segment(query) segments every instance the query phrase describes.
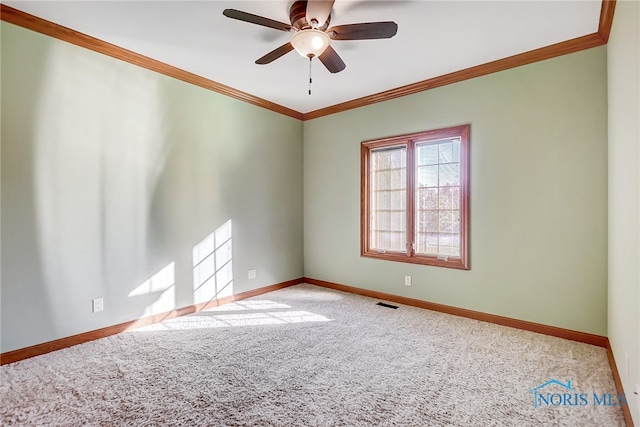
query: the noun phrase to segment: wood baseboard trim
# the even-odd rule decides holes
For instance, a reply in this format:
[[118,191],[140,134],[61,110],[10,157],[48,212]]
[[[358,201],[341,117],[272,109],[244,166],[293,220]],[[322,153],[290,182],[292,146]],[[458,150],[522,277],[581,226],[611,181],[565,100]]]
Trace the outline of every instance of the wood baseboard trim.
[[120,333],[132,329],[153,324],[166,320],[207,309],[256,296],[305,282],[302,277],[244,292],[227,297],[212,300],[206,303],[193,305],[170,311],[94,330],[12,351],[0,354],[0,365],[4,365],[69,347]]
[[[612,349],[609,341],[607,338],[606,347],[607,355],[612,372],[616,388],[617,394],[620,395],[625,394],[621,379],[619,374]],[[634,425],[628,403],[627,405],[622,406],[625,422],[627,427],[634,427]],[[626,396],[627,402],[634,397],[631,396]]]
[[303,282],[315,285],[383,300],[426,309],[496,324],[571,340],[606,348],[608,339],[603,336],[556,327],[477,311],[461,308],[405,297],[339,284],[316,279],[305,277]]

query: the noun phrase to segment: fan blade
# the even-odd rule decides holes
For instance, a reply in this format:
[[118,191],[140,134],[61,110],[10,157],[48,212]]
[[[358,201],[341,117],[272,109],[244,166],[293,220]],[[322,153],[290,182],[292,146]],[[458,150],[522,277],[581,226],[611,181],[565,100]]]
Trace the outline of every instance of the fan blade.
[[277,48],[255,61],[256,64],[264,65],[270,63],[284,55],[294,49],[293,45],[289,41],[287,43]]
[[[314,28],[322,27],[325,23],[330,15],[334,4],[334,0],[308,0],[306,10],[306,19],[309,24]],[[313,23],[314,20],[318,23]]]
[[292,26],[284,23],[267,18],[233,9],[226,9],[223,11],[223,15],[233,19],[235,19],[275,29],[288,32],[292,30]]
[[346,65],[345,64],[335,50],[329,45],[324,52],[318,57],[319,59],[331,73],[336,73],[341,71],[345,69]]
[[394,22],[389,21],[385,22],[379,22],[352,24],[336,26],[328,29],[326,32],[332,39],[339,40],[353,40],[376,39],[390,38],[397,34],[398,25]]

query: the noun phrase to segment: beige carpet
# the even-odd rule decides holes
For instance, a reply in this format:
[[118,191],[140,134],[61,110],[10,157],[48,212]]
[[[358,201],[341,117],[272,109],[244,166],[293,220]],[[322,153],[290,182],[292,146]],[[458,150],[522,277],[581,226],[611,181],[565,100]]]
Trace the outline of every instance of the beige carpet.
[[[0,367],[0,420],[3,425],[74,426],[160,426],[165,425],[244,426],[624,426],[621,407],[594,403],[592,395],[617,394],[605,352],[602,348],[406,306],[395,309],[378,306],[376,300],[308,285],[299,285],[246,300]],[[558,381],[538,390],[544,399],[535,407],[533,389],[551,380]],[[564,394],[570,394],[568,404],[557,404]]]

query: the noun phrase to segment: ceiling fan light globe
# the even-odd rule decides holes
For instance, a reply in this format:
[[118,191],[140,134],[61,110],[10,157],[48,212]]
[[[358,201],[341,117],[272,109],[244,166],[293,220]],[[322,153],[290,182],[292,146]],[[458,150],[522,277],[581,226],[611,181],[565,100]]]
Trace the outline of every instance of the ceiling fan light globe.
[[302,56],[306,58],[309,57],[316,57],[322,54],[329,45],[330,40],[328,35],[322,31],[314,29],[305,29],[294,34],[291,40],[291,43],[296,51]]
[[325,44],[324,40],[319,36],[314,36],[312,40],[311,41],[311,47],[314,49],[321,49]]

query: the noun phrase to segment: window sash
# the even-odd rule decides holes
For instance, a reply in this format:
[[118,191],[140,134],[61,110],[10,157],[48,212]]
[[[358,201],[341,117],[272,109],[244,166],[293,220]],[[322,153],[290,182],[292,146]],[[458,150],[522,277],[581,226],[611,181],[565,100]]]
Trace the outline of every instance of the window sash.
[[407,183],[407,147],[402,145],[395,147],[372,150],[370,154],[369,195],[369,214],[370,218],[369,235],[370,249],[379,253],[396,252],[400,253],[406,252],[407,244],[407,214],[406,205]]
[[460,226],[461,214],[460,209],[462,197],[460,175],[460,149],[461,141],[460,137],[439,140],[415,143],[414,148],[416,153],[413,171],[415,175],[414,198],[415,202],[414,215],[414,250],[416,254],[440,257],[461,258],[461,241]]

